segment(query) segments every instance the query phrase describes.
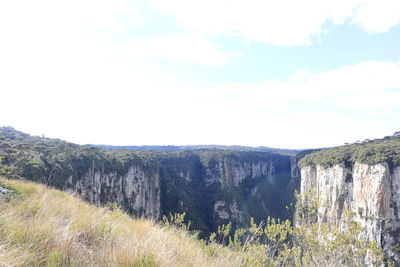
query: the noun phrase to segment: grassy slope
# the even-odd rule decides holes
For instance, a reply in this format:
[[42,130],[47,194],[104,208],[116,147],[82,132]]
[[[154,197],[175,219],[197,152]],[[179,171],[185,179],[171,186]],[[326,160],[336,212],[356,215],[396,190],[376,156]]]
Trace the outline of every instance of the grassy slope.
[[48,188],[38,184],[0,178],[0,184],[15,190],[19,193],[10,200],[0,199],[0,266],[237,266],[241,265],[241,256],[225,249],[220,249],[218,255],[207,254],[198,240],[181,230],[164,228],[151,221],[140,219],[133,219],[119,210],[113,211],[88,204],[67,193]]

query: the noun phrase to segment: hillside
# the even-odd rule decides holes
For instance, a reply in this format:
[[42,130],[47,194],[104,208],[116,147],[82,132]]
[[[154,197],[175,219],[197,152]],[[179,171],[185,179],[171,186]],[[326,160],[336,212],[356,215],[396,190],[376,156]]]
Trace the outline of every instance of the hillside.
[[239,266],[241,261],[239,256],[227,250],[220,250],[221,254],[216,256],[209,256],[201,247],[198,240],[187,232],[176,229],[163,227],[149,220],[139,219],[134,219],[117,209],[98,208],[84,202],[70,194],[52,189],[36,184],[0,178],[0,188],[7,187],[15,191],[6,199],[0,195],[0,266],[169,266]]
[[76,177],[82,176],[94,163],[105,172],[115,172],[121,175],[127,173],[129,166],[133,163],[140,164],[150,170],[155,170],[158,166],[154,154],[142,151],[138,152],[130,150],[109,150],[87,145],[78,145],[58,139],[45,138],[36,136],[32,136],[16,130],[10,127],[0,127],[0,173],[9,177],[23,177],[29,179],[40,181],[53,186],[62,187],[67,179],[71,176]]

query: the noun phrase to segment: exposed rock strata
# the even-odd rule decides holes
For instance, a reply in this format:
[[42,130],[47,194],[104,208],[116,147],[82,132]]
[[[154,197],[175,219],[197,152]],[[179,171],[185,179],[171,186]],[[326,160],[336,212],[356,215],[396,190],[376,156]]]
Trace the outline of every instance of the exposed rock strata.
[[309,192],[314,190],[316,199],[319,203],[317,222],[331,222],[342,227],[345,219],[344,210],[349,210],[353,212],[355,221],[359,222],[363,228],[363,236],[369,240],[376,240],[388,253],[399,261],[399,255],[395,248],[399,246],[400,242],[400,219],[399,215],[400,199],[400,167],[392,168],[386,163],[371,165],[356,163],[354,165],[346,167],[344,163],[327,168],[320,166],[308,166],[301,169],[301,193]]
[[220,151],[215,153],[209,152],[197,154],[189,152],[184,154],[171,155],[161,159],[161,209],[164,214],[171,212],[185,212],[194,225],[205,233],[215,230],[218,225],[232,221],[234,226],[248,223],[251,216],[259,221],[269,216],[281,217],[284,205],[282,205],[284,193],[290,180],[290,157],[265,153],[252,153],[248,152],[230,153]]
[[216,164],[216,168],[207,168],[207,183],[210,184],[214,182],[219,182],[226,185],[232,186],[237,188],[246,178],[253,179],[258,179],[260,178],[267,179],[268,183],[273,184],[277,178],[275,174],[275,165],[273,161],[265,161],[245,162],[237,160],[224,159]]
[[142,169],[140,166],[133,165],[129,169],[127,173],[121,176],[117,172],[105,173],[94,168],[89,169],[85,176],[78,180],[76,184],[72,184],[72,178],[68,186],[73,188],[85,199],[97,205],[105,204],[109,202],[115,202],[133,215],[149,217],[155,219],[160,217],[160,178],[158,172],[152,173]]
[[188,152],[159,154],[152,158],[151,164],[143,160],[132,161],[126,164],[123,169],[110,167],[104,169],[104,162],[93,161],[86,164],[86,169],[82,168],[80,173],[74,172],[63,179],[52,180],[45,177],[38,180],[61,189],[76,192],[84,199],[99,206],[114,202],[131,214],[154,219],[158,219],[170,213],[186,213],[188,219],[192,221],[192,226],[206,234],[211,231],[215,231],[217,226],[232,221],[234,226],[243,225],[249,222],[250,217],[254,217],[258,222],[268,216],[281,217],[282,213],[285,191],[290,180],[290,157],[274,154],[259,152],[246,152],[202,151],[200,152]]

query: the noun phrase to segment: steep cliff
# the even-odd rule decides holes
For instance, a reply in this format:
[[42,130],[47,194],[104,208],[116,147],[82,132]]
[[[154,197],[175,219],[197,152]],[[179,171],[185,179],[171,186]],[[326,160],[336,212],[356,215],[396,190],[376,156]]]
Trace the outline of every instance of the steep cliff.
[[161,198],[162,213],[167,214],[171,212],[185,212],[194,224],[195,228],[200,229],[205,233],[215,230],[218,225],[232,221],[236,225],[242,225],[249,222],[250,217],[254,217],[258,222],[268,216],[281,217],[286,216],[285,204],[287,199],[284,193],[290,180],[290,156],[259,152],[228,151],[214,150],[212,151],[189,151],[164,154],[160,159],[162,191]]
[[287,186],[290,180],[290,156],[263,152],[210,149],[212,150],[156,152],[125,150],[111,150],[90,146],[81,146],[54,139],[35,137],[7,128],[0,130],[0,174],[10,177],[21,177],[66,190],[74,191],[86,200],[98,205],[114,202],[133,215],[142,216],[158,219],[170,213],[185,212],[195,229],[199,229],[205,234],[216,230],[218,225],[232,221],[235,226],[248,223],[251,216],[260,221],[268,216],[281,217],[286,216],[285,210]]
[[71,177],[66,184],[66,188],[71,188],[85,199],[99,206],[106,203],[116,203],[130,213],[137,216],[143,216],[157,219],[160,217],[160,178],[158,172],[150,172],[137,165],[132,165],[126,174],[118,174],[117,172],[105,173],[94,168],[89,169],[87,173],[74,184]]
[[110,151],[89,146],[81,146],[55,139],[44,138],[31,136],[8,128],[0,128],[0,174],[9,177],[18,177],[42,183],[61,189],[76,192],[84,199],[98,205],[103,205],[114,202],[127,211],[134,215],[147,217],[156,219],[160,217],[160,186],[159,163],[156,157],[150,153],[137,153],[125,150],[117,151]]
[[[394,259],[398,262],[400,261],[400,219],[399,215],[400,199],[400,169],[398,160],[400,151],[398,147],[400,140],[397,136],[365,143],[317,152],[305,157],[301,163],[301,189],[304,205],[312,196],[318,203],[318,207],[316,221],[321,222],[330,222],[341,227],[345,227],[347,218],[346,210],[351,211],[355,221],[360,223],[363,229],[362,235],[369,240],[375,240]],[[297,223],[303,223],[299,217]]]

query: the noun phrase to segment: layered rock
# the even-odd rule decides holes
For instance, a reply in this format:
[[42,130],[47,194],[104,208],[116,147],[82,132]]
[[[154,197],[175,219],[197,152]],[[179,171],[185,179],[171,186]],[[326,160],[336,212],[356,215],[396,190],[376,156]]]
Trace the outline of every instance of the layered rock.
[[267,180],[271,184],[275,184],[277,178],[275,174],[275,163],[272,161],[260,161],[246,162],[238,160],[233,160],[225,158],[221,160],[216,164],[215,168],[207,168],[207,183],[210,184],[214,182],[218,182],[225,185],[232,186],[237,188],[245,179],[256,179],[263,178]]
[[108,203],[116,203],[130,213],[137,216],[143,216],[156,219],[160,217],[160,178],[158,172],[150,172],[142,168],[138,165],[132,165],[129,169],[126,174],[119,174],[115,172],[106,173],[93,167],[82,177],[74,183],[72,177],[68,180],[67,187],[74,190],[85,199],[99,206]]
[[185,212],[196,228],[200,229],[205,233],[215,230],[218,225],[233,222],[234,226],[244,225],[249,222],[250,217],[254,217],[258,222],[268,216],[281,217],[284,209],[284,193],[290,180],[290,157],[259,152],[224,152],[189,152],[168,156],[161,159],[162,203],[162,213],[167,214],[171,212]]
[[382,163],[371,165],[356,162],[353,166],[345,166],[344,163],[325,168],[319,165],[302,167],[301,172],[301,191],[304,196],[308,192],[314,192],[314,195],[319,204],[317,222],[330,222],[335,224],[341,226],[345,223],[345,211],[350,210],[354,215],[354,220],[360,223],[363,229],[362,236],[369,240],[375,240],[379,245],[399,262],[400,226],[399,208],[400,206],[400,167],[396,167],[390,168],[387,163]]

